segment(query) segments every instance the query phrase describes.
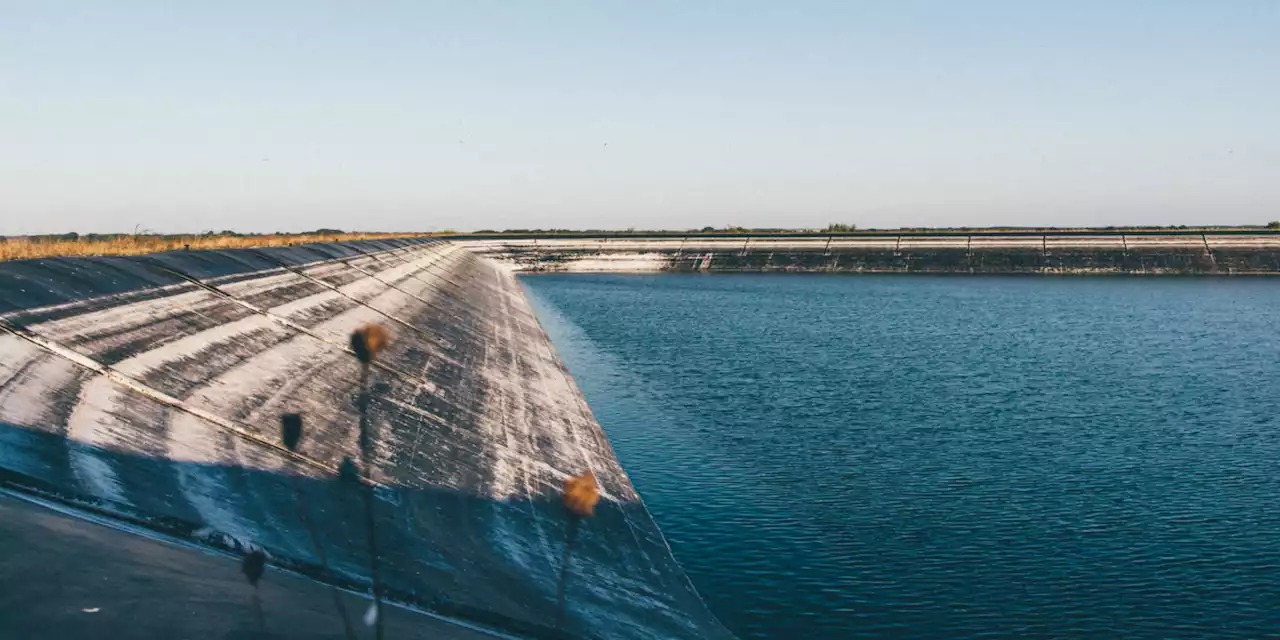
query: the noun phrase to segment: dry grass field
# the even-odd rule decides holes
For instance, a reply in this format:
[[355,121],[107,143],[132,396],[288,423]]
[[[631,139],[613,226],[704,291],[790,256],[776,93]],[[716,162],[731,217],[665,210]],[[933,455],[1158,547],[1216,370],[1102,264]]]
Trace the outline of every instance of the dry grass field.
[[261,247],[308,243],[414,237],[428,234],[394,233],[348,233],[312,234],[279,234],[246,236],[226,235],[161,236],[155,235],[120,235],[101,238],[88,238],[68,239],[53,237],[28,238],[20,237],[0,241],[0,261],[65,256],[131,255],[180,250],[189,245],[190,250]]

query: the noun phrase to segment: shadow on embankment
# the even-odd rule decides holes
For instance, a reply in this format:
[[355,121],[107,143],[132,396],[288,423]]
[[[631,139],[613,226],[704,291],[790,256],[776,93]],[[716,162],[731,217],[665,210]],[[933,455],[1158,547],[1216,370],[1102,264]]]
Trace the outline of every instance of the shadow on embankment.
[[[385,597],[437,613],[530,638],[601,637],[731,637],[706,609],[682,573],[641,504],[602,500],[595,518],[583,525],[575,543],[569,583],[567,633],[555,629],[557,581],[568,521],[557,489],[547,488],[527,499],[503,500],[437,486],[380,486],[375,490],[376,533]],[[340,482],[336,476],[316,477],[291,473],[283,456],[266,460],[260,450],[242,458],[269,468],[184,462],[90,447],[31,427],[0,422],[0,486],[72,505],[83,510],[202,545],[240,554],[260,546],[276,565],[343,588],[369,590],[368,541],[362,487]],[[106,468],[117,491],[112,499],[86,494],[85,486],[102,486],[85,475]],[[303,517],[299,495],[309,511],[315,539],[322,545],[328,562],[320,563]]]

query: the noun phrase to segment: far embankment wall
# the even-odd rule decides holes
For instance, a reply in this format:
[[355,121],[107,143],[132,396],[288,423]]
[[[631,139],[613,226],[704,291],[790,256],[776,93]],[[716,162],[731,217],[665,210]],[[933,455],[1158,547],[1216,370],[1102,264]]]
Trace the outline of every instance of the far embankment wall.
[[1280,274],[1280,233],[1143,233],[1128,234],[1076,233],[1042,234],[938,234],[802,236],[574,237],[477,237],[456,239],[457,244],[523,272],[783,272],[856,273],[1084,274],[1213,275]]

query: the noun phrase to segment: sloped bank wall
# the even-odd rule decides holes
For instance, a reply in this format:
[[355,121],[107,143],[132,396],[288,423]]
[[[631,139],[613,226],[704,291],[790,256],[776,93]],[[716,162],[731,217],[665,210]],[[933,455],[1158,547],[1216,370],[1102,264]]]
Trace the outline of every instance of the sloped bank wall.
[[615,237],[585,238],[471,238],[457,241],[464,247],[523,272],[644,272],[648,271],[876,273],[1219,275],[1280,274],[1280,234],[1255,233],[1113,234],[1088,235],[1079,233],[1002,235],[988,232],[970,235],[880,234],[863,236]]
[[[139,257],[67,258],[0,263],[0,475],[9,487],[40,492],[218,546],[262,546],[279,562],[343,584],[366,585],[369,572],[360,497],[335,482],[336,467],[345,455],[357,459],[358,364],[346,347],[351,330],[374,321],[390,329],[395,339],[373,375],[377,533],[384,580],[394,598],[526,636],[554,636],[556,582],[566,525],[559,503],[559,486],[568,475],[594,470],[605,495],[597,516],[581,530],[569,590],[571,635],[616,638],[730,637],[695,594],[616,460],[602,432],[534,317],[521,287],[508,270],[446,241],[394,240],[263,249],[168,253]],[[303,413],[308,429],[297,455],[278,444],[279,414]],[[330,568],[325,575],[300,514],[296,490],[309,502]]]

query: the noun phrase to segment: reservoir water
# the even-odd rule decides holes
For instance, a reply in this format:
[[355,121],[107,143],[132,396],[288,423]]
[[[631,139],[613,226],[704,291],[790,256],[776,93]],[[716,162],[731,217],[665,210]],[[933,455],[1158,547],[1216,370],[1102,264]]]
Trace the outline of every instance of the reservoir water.
[[683,567],[714,612],[742,638],[959,637],[1167,638],[1280,636],[1280,280],[1245,279],[717,275],[547,275],[522,279],[545,326]]

